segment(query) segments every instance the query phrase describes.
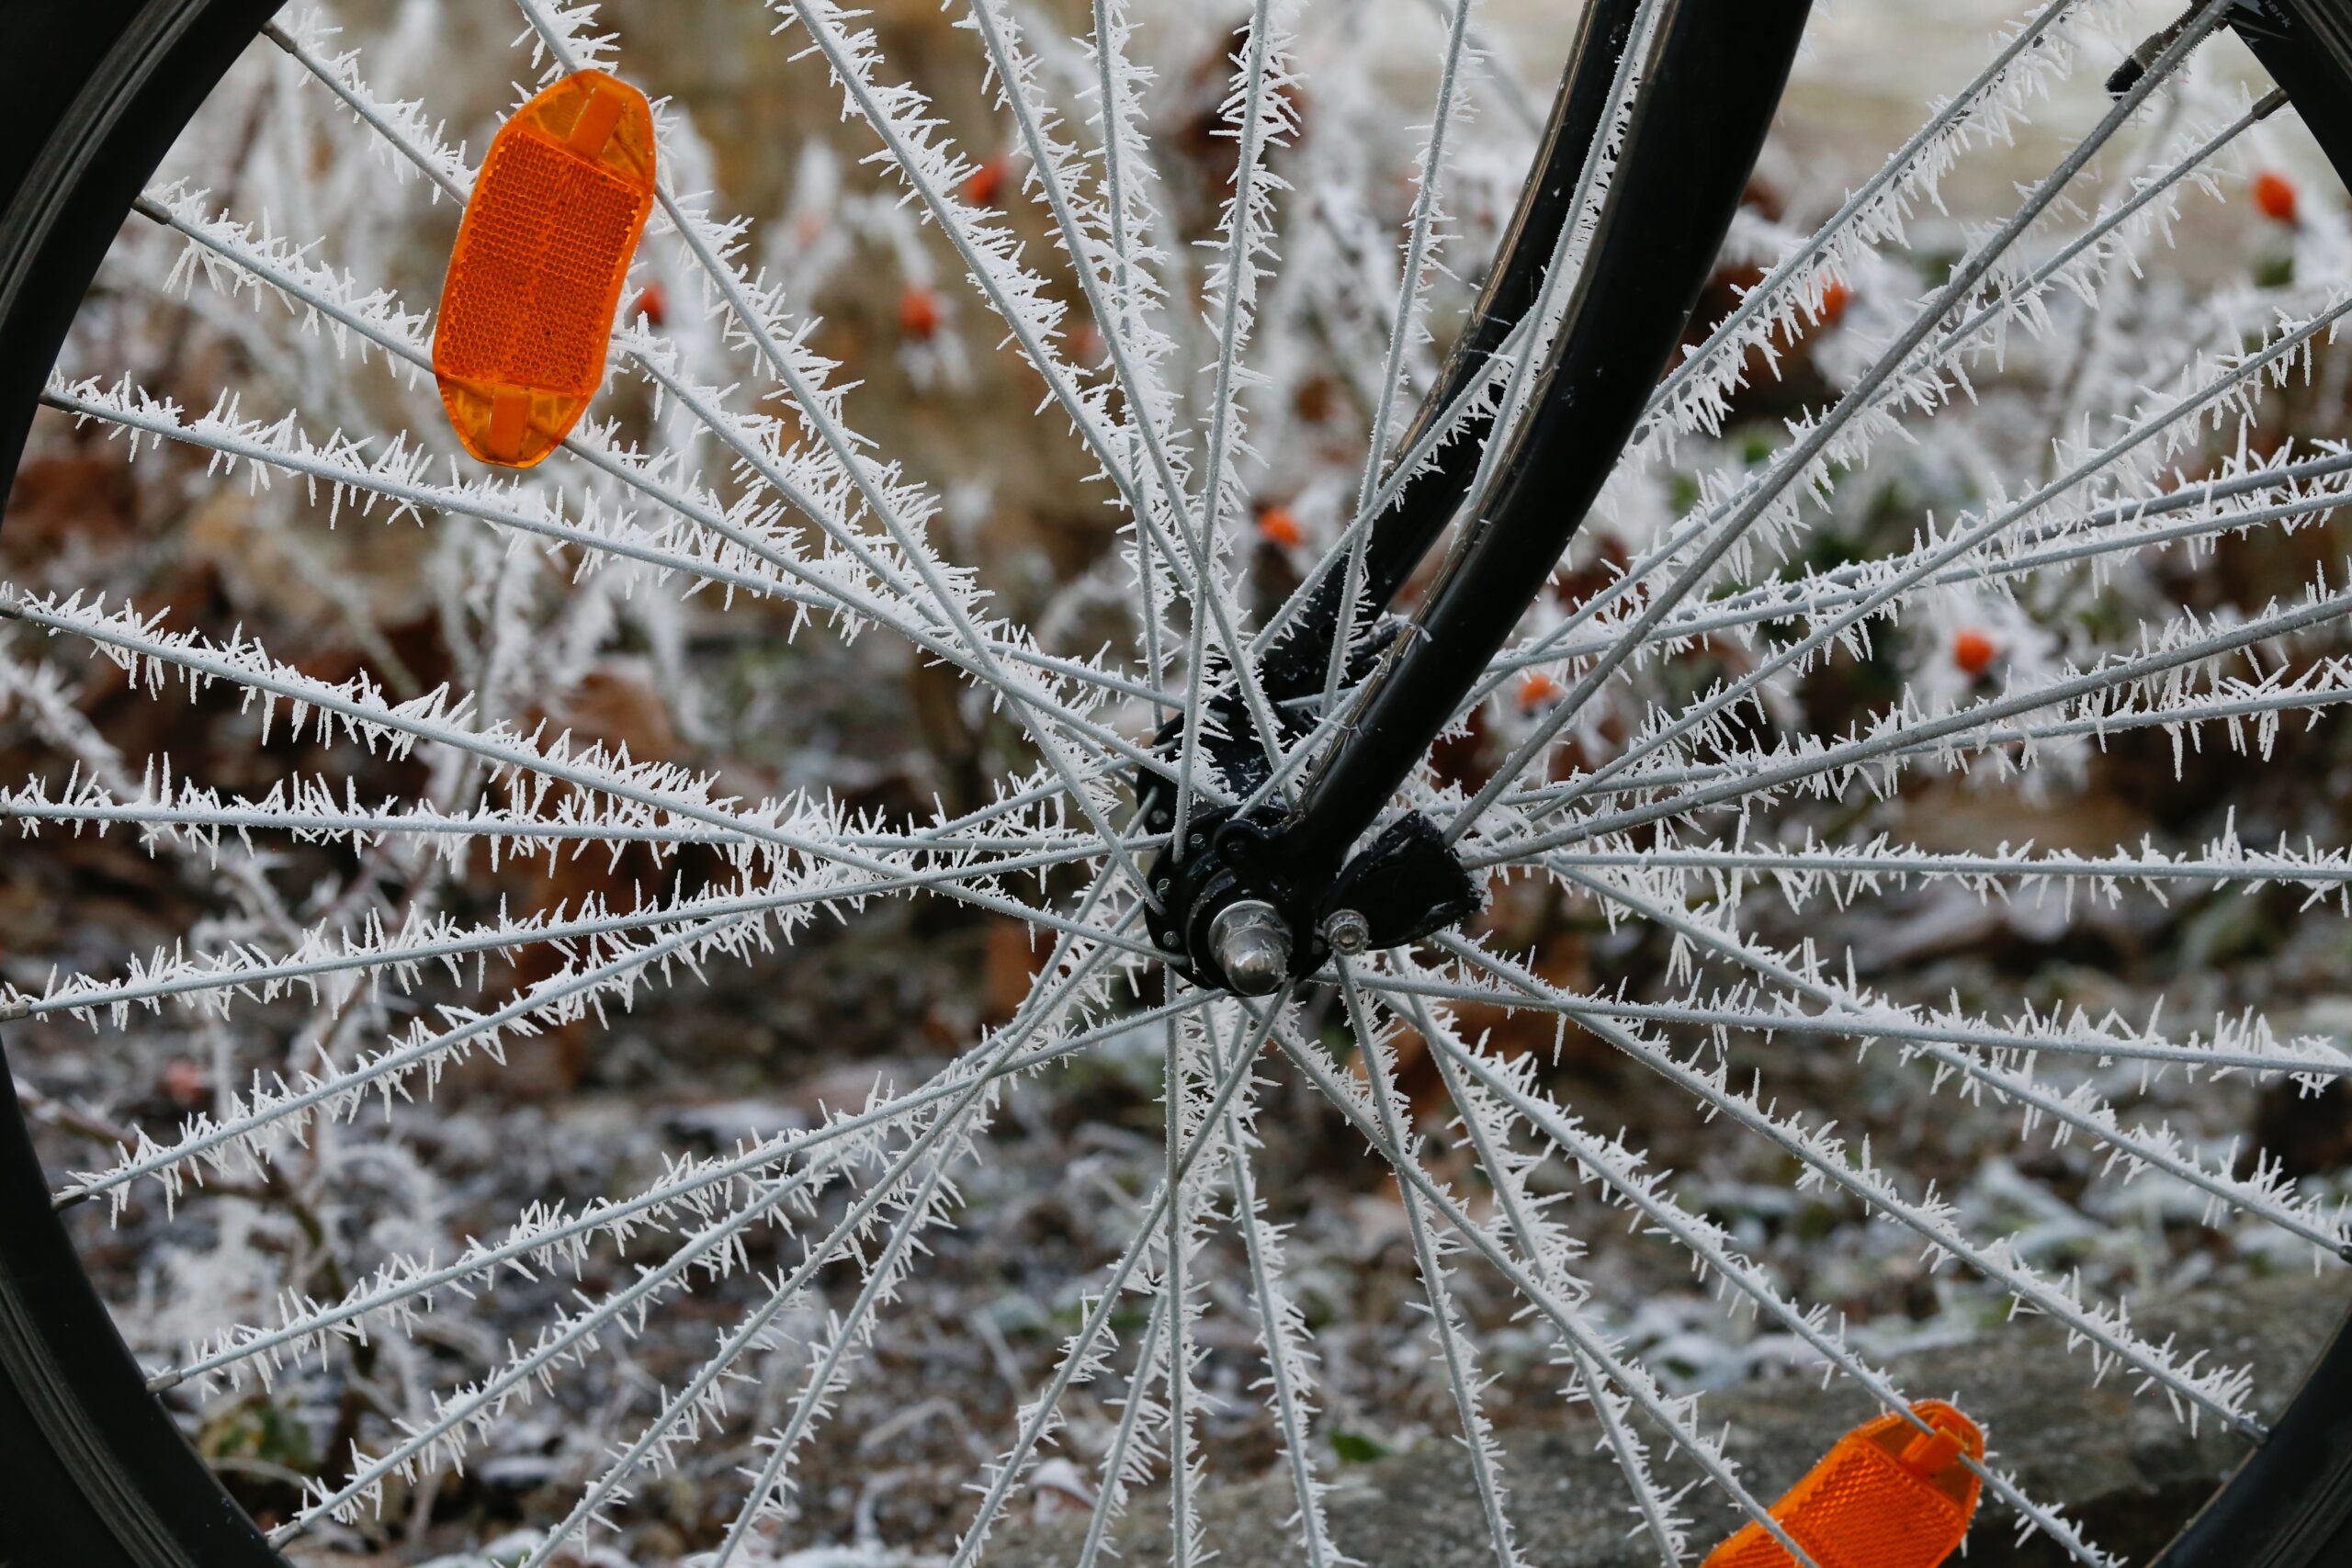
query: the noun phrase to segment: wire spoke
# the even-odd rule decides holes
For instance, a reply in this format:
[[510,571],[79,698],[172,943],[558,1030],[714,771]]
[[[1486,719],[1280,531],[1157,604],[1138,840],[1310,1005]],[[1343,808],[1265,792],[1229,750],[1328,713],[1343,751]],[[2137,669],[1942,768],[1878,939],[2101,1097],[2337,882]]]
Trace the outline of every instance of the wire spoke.
[[[1583,1180],[1604,1188],[1610,1200],[1634,1213],[1771,1316],[1834,1368],[1857,1381],[1886,1410],[1903,1416],[1923,1431],[1930,1429],[1910,1408],[1911,1400],[1852,1348],[1823,1307],[1803,1308],[1783,1294],[1763,1269],[1745,1257],[1723,1227],[1679,1203],[1667,1190],[1664,1173],[1645,1170],[1645,1156],[1621,1139],[1602,1139],[1539,1092],[1532,1083],[1533,1058],[1503,1063],[1465,1044],[1440,1021],[1426,1037],[1453,1082],[1466,1077],[1568,1159]],[[1963,1457],[1968,1468],[2036,1529],[2049,1536],[2077,1560],[2098,1566],[2107,1561],[2058,1510],[2028,1497],[2010,1476],[1987,1461]],[[1376,982],[1385,996],[1396,977],[1384,976]]]
[[[2109,1358],[2129,1367],[2191,1414],[2209,1413],[2248,1439],[2259,1442],[2267,1431],[2247,1404],[2251,1375],[2239,1369],[2198,1370],[2198,1360],[2137,1337],[2121,1309],[2079,1299],[2075,1287],[2049,1280],[2016,1256],[2007,1239],[1980,1247],[1967,1239],[1942,1199],[1910,1200],[1899,1192],[1889,1176],[1857,1161],[1838,1139],[1776,1115],[1769,1107],[1730,1087],[1723,1066],[1703,1072],[1631,1030],[1594,1018],[1585,1027],[1655,1073],[1683,1089],[1709,1111],[1762,1137],[1795,1158],[1827,1183],[1852,1193],[1874,1212],[1914,1230],[1936,1254],[1957,1259],[1992,1279],[2019,1302],[2062,1323],[2083,1342],[2092,1346],[2102,1369]],[[1551,988],[1519,966],[1456,939],[1440,938],[1439,946],[1535,997]]]
[[[2329,333],[2352,308],[2351,295],[2232,367],[2222,375],[2161,410],[2011,507],[1995,511],[1953,532],[1949,538],[1887,577],[1846,608],[1645,735],[1589,776],[1602,783],[1662,748],[1697,731],[1783,671],[1799,668],[1903,593],[1943,568],[1992,541],[2068,491],[2211,406],[2283,371],[2323,333]],[[1488,800],[1500,795],[1536,754],[1532,745],[1522,747],[1481,793]],[[1573,787],[1552,809],[1572,804],[1577,797]]]
[[[1481,1381],[1476,1353],[1453,1299],[1443,1249],[1444,1237],[1431,1228],[1427,1203],[1418,1191],[1400,1182],[1400,1200],[1430,1317],[1430,1330],[1463,1430],[1463,1437],[1498,1568],[1523,1568],[1502,1476],[1502,1456],[1478,1392]],[[1393,1042],[1374,1028],[1367,1013],[1354,965],[1343,958],[1336,962],[1350,1023],[1363,1055],[1382,1140],[1402,1152],[1412,1149],[1396,1082]]]
[[1980,730],[2010,718],[2086,697],[2125,692],[2139,682],[2339,620],[2352,611],[2352,592],[2327,594],[2312,592],[2301,603],[2208,629],[2188,611],[2151,637],[2154,650],[2107,661],[2097,667],[1939,716],[1898,715],[1876,733],[1816,750],[1721,783],[1700,785],[1654,803],[1605,813],[1557,829],[1514,837],[1464,857],[1473,867],[1523,862],[1554,849],[1685,815],[1700,808],[1756,796],[1814,775],[1867,764],[1900,748],[1907,751]]
[[1709,522],[1706,541],[1670,581],[1651,595],[1627,629],[1577,682],[1448,827],[1450,838],[1465,832],[1634,653],[1653,627],[1695,590],[1723,559],[1800,485],[1819,485],[1837,440],[1860,419],[1855,439],[1891,417],[1881,405],[1883,391],[1901,400],[1917,392],[1895,379],[1942,320],[1967,301],[2009,247],[2033,224],[2198,42],[2221,22],[2231,0],[2210,0],[2133,85],[1990,236],[1975,247],[1871,367],[1768,467],[1728,513]]
[[[1358,1102],[1361,1092],[1340,1080],[1309,1046],[1283,1030],[1275,1034],[1276,1044],[1400,1177],[1400,1183],[1412,1185],[1465,1243],[1478,1252],[1562,1337],[1566,1354],[1589,1361],[1598,1375],[1584,1382],[1596,1404],[1619,1395],[1673,1436],[1675,1441],[1745,1513],[1788,1550],[1798,1562],[1818,1567],[1747,1492],[1716,1442],[1698,1430],[1689,1413],[1690,1401],[1668,1398],[1641,1367],[1615,1353],[1576,1304],[1585,1294],[1582,1286],[1542,1257],[1531,1258],[1500,1243],[1404,1150],[1385,1144],[1374,1115]],[[1657,1542],[1663,1556],[1678,1556],[1681,1529],[1642,1464],[1633,1464],[1639,1442],[1620,1425],[1624,1445],[1613,1450],[1645,1512],[1666,1524],[1668,1537]]]
[[[1261,1016],[1236,1018],[1232,1055],[1216,1061],[1213,1082],[1200,1100],[1197,1116],[1181,1105],[1170,1114],[1183,1124],[1170,1143],[1165,1172],[1138,1213],[1132,1238],[1099,1288],[1091,1292],[1083,1322],[1066,1345],[1049,1382],[1023,1408],[1013,1447],[991,1465],[979,1508],[960,1537],[953,1565],[962,1568],[978,1560],[988,1537],[1039,1447],[1063,1420],[1063,1402],[1071,1386],[1100,1375],[1108,1350],[1102,1342],[1118,1303],[1154,1247],[1159,1248],[1164,1274],[1154,1312],[1155,1338],[1167,1337],[1179,1313],[1184,1245],[1170,1246],[1170,1220],[1185,1203],[1180,1195],[1186,1186],[1204,1183],[1216,1166],[1202,1167],[1201,1158],[1213,1144],[1223,1145],[1218,1132],[1254,1077],[1255,1064],[1289,999],[1280,996],[1267,999]],[[1152,1348],[1146,1346],[1130,1390],[1130,1404],[1140,1396]],[[1171,1399],[1162,1417],[1181,1430],[1182,1410]],[[1182,1084],[1171,1075],[1168,1091],[1172,1103],[1182,1099]],[[1172,1464],[1182,1471],[1181,1438],[1171,1437]],[[1213,1022],[1203,1027],[1214,1058],[1226,1055],[1215,1047]],[[1170,1014],[1162,1027],[1171,1032],[1185,1028],[1185,1019]],[[1182,1350],[1156,1352],[1171,1364],[1182,1359]],[[1171,1374],[1171,1389],[1182,1381]]]

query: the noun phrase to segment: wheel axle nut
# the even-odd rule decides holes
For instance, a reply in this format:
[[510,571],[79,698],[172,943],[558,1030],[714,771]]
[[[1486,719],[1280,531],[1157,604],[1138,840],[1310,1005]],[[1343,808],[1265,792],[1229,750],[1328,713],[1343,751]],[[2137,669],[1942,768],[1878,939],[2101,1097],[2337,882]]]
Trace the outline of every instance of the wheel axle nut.
[[1231,988],[1239,995],[1254,997],[1269,995],[1281,986],[1287,976],[1292,948],[1291,935],[1277,908],[1261,899],[1240,899],[1221,909],[1212,920],[1208,933],[1211,953]]
[[1334,912],[1323,922],[1322,934],[1333,953],[1344,957],[1358,956],[1369,949],[1371,936],[1369,922],[1365,916],[1354,909],[1342,909]]

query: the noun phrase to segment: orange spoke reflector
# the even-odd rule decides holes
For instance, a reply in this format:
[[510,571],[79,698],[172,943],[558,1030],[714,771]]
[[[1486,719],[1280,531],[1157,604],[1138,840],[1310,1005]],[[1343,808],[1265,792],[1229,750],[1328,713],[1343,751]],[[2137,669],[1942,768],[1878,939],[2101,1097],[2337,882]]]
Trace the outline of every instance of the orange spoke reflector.
[[654,197],[655,151],[651,112],[643,94],[603,73],[584,70],[554,84],[524,105],[492,141],[463,217],[444,286],[434,343],[434,367],[448,417],[468,452],[480,460],[516,468],[533,467],[563,441],[602,383],[614,319],[628,272]]
[[[1823,1568],[1937,1568],[1962,1544],[1978,1501],[1980,1480],[1961,1460],[1983,1458],[1984,1434],[1966,1416],[1942,1401],[1922,1401],[1911,1408],[1930,1431],[1893,1412],[1849,1432],[1770,1510],[1770,1517]],[[1759,1525],[1750,1522],[1710,1554],[1702,1568],[1794,1568],[1792,1554]]]

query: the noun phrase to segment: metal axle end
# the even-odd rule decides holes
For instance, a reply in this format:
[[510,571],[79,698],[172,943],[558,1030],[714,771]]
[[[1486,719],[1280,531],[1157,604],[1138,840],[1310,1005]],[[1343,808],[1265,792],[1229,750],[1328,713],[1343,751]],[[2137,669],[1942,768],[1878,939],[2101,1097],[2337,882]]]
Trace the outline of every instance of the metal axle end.
[[1208,932],[1211,953],[1232,990],[1242,996],[1258,997],[1271,994],[1281,987],[1287,976],[1292,949],[1291,932],[1274,905],[1257,899],[1239,899],[1217,912]]

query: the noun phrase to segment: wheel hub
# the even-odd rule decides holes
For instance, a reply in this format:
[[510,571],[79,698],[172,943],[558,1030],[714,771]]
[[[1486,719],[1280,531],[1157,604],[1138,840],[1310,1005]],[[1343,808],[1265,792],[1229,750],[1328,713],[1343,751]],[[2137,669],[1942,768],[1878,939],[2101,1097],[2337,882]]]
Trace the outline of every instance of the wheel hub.
[[[1329,959],[1410,942],[1457,923],[1481,906],[1479,888],[1428,818],[1411,811],[1387,824],[1334,875],[1306,874],[1291,850],[1284,812],[1266,806],[1246,813],[1229,805],[1193,812],[1182,842],[1170,842],[1146,872],[1159,907],[1147,916],[1152,940],[1171,969],[1204,987],[1252,997],[1267,995],[1321,968]],[[1238,794],[1264,780],[1264,763],[1248,729],[1238,724],[1207,748],[1221,779]],[[1161,833],[1173,829],[1175,790],[1171,781],[1153,773],[1138,788],[1148,827]],[[1172,753],[1172,737],[1163,731],[1160,750]]]

